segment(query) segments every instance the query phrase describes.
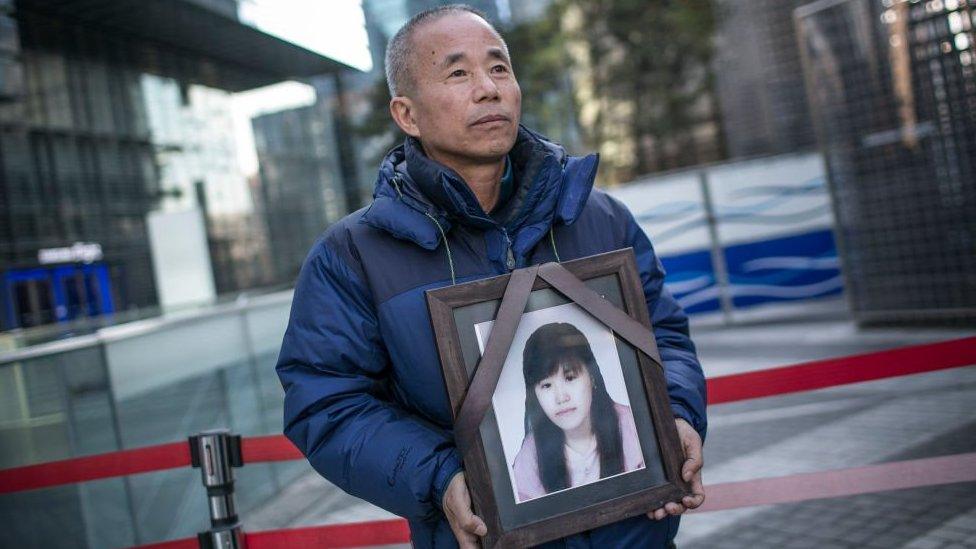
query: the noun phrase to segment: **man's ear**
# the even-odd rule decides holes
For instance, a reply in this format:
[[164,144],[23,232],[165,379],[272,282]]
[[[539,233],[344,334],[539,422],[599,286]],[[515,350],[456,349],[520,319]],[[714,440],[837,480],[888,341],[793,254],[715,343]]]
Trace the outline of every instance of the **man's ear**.
[[391,99],[389,107],[392,118],[404,133],[416,138],[420,138],[420,131],[414,119],[414,113],[412,101],[408,97],[402,96],[396,96]]

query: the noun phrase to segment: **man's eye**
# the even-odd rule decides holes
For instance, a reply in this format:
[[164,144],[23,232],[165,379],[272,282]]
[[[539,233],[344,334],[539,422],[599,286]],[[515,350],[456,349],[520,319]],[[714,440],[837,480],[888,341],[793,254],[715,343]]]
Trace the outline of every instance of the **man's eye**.
[[497,65],[492,67],[492,71],[494,72],[501,73],[507,73],[509,68],[504,65]]
[[464,70],[462,69],[457,69],[450,74],[451,77],[461,77],[465,75],[466,74]]

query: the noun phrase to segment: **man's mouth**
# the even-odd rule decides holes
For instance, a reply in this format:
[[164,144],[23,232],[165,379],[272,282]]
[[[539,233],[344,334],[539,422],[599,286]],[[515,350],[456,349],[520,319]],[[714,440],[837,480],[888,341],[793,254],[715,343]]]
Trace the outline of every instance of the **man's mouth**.
[[508,121],[508,117],[503,115],[497,114],[493,114],[484,116],[476,120],[472,125],[478,125],[502,121]]
[[567,415],[576,411],[577,407],[571,407],[573,408],[569,408],[557,411],[556,416],[562,416]]

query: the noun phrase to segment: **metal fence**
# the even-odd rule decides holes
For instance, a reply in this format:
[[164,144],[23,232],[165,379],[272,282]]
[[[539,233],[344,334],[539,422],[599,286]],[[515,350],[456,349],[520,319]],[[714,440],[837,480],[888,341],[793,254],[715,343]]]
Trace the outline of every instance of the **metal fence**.
[[852,312],[860,322],[976,321],[976,48],[976,3],[972,0],[821,0],[797,9],[795,15],[808,92],[828,170],[828,179],[835,209],[838,240]]

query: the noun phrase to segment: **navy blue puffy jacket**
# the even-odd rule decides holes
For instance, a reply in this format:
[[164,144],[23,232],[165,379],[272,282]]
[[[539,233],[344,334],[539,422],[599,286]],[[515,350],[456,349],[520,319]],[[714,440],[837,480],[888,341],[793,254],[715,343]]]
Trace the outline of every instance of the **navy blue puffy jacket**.
[[[486,215],[467,185],[454,172],[428,159],[413,138],[391,152],[381,165],[372,204],[331,226],[310,251],[297,281],[290,318],[276,368],[285,391],[284,431],[319,473],[349,493],[408,519],[416,547],[452,547],[457,545],[439,506],[448,482],[462,466],[451,435],[452,419],[424,297],[426,289],[507,273],[513,258],[516,268],[555,260],[555,252],[562,261],[633,246],[667,379],[672,411],[705,435],[705,381],[689,336],[686,316],[663,285],[664,272],[648,240],[624,205],[593,187],[597,157],[568,158],[560,147],[521,127],[510,157],[515,167],[517,185],[511,200],[493,216]],[[655,522],[640,516],[552,543],[553,547],[658,547],[675,535],[677,519]]]

